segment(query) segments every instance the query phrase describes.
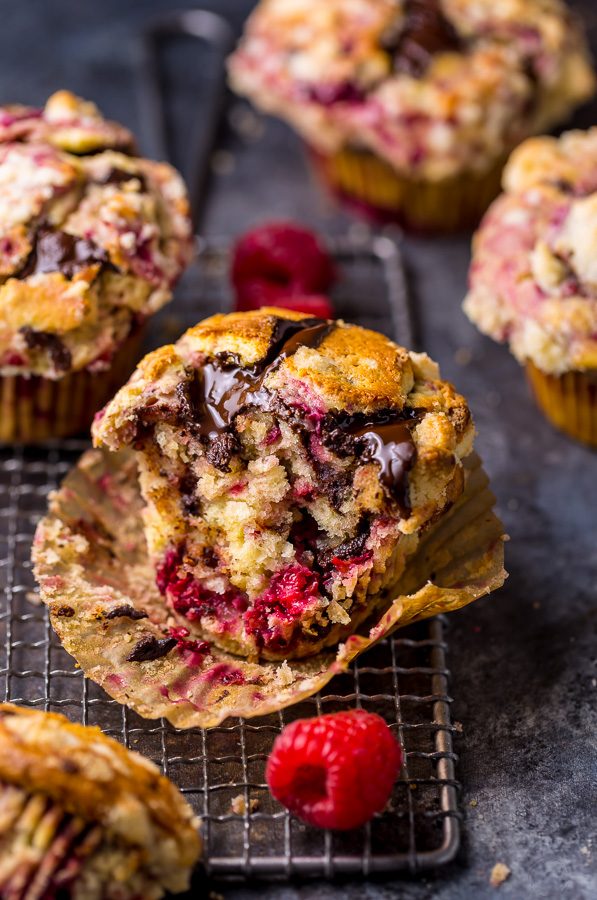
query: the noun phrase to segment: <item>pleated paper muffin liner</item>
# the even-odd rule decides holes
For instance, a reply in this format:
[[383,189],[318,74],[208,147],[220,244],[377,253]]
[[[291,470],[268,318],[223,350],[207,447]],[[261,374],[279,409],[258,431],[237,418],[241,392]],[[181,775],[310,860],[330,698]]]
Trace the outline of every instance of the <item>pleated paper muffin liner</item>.
[[396,222],[414,233],[446,233],[474,228],[490,204],[500,192],[501,176],[506,157],[501,158],[485,171],[471,171],[439,181],[415,180],[401,175],[385,161],[368,151],[345,149],[329,156],[307,148],[320,181],[340,199],[374,221]]
[[87,369],[76,371],[54,380],[38,375],[0,375],[0,444],[17,443],[36,444],[55,438],[65,438],[88,430],[96,412],[102,408],[129,377],[141,356],[142,345],[146,330],[145,324],[140,324],[122,343],[111,361],[109,369],[98,372],[91,372]]
[[43,601],[49,606],[52,625],[65,647],[92,680],[99,684],[113,697],[146,718],[165,717],[178,728],[214,726],[230,716],[249,717],[271,713],[311,696],[346,669],[354,658],[399,627],[419,619],[456,609],[501,586],[506,576],[503,567],[503,528],[491,509],[495,501],[477,455],[466,459],[466,488],[451,510],[425,534],[397,587],[380,599],[376,614],[345,642],[308,658],[284,662],[250,661],[202,642],[190,623],[167,608],[155,584],[155,572],[147,553],[141,516],[143,501],[139,491],[135,459],[130,451],[113,452],[88,451],[50,499],[50,511],[38,526],[32,555]]
[[559,376],[545,373],[529,361],[526,366],[527,377],[537,404],[547,418],[554,426],[568,435],[592,447],[597,447],[597,372],[570,371]]

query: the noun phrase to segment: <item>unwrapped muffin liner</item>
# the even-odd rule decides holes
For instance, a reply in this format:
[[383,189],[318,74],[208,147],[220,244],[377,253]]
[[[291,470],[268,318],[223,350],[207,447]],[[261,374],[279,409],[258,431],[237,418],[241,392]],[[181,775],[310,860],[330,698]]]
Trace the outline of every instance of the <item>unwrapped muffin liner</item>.
[[597,447],[597,371],[571,371],[559,376],[545,373],[535,366],[531,361],[526,364],[527,377],[537,404],[549,421],[556,427],[570,436],[593,447]]
[[439,181],[414,180],[401,175],[385,161],[368,151],[344,149],[334,154],[326,155],[312,148],[308,148],[315,170],[323,184],[342,200],[374,220],[398,222],[410,231],[422,233],[441,233],[474,228],[490,204],[500,192],[502,170],[507,157],[502,157],[486,170],[478,171],[473,170]]
[[84,369],[70,373],[58,379],[54,380],[38,375],[0,375],[0,443],[17,443],[36,444],[55,438],[65,438],[88,430],[96,412],[102,408],[129,377],[140,357],[146,329],[143,324],[136,327],[119,347],[106,370],[95,372]]
[[[143,504],[138,485],[136,465],[132,451],[91,450],[84,454],[59,491],[51,494],[49,514],[39,523],[32,555],[43,601],[49,606],[52,626],[88,677],[100,684],[111,696],[146,718],[165,717],[178,728],[214,726],[230,716],[249,717],[271,713],[311,696],[346,669],[354,658],[400,626],[426,617],[456,609],[501,586],[506,576],[503,567],[503,529],[492,509],[494,499],[477,455],[471,455],[466,461],[466,489],[449,512],[424,535],[399,584],[392,589],[380,613],[339,646],[307,658],[282,662],[250,661],[214,647],[204,655],[182,640],[162,658],[132,662],[126,658],[140,642],[164,640],[175,629],[189,629],[188,640],[201,638],[192,632],[193,625],[167,608],[155,584],[155,571],[147,553],[141,516]],[[106,612],[119,607],[145,612],[147,617],[137,619],[122,615],[106,618]]]

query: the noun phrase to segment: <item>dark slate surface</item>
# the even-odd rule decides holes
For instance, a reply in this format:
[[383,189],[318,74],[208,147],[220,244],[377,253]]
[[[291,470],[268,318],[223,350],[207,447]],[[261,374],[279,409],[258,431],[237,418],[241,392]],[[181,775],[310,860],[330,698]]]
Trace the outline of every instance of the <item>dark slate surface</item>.
[[[230,900],[320,898],[324,900],[382,900],[399,896],[408,900],[483,900],[497,895],[488,880],[493,863],[501,860],[513,870],[510,879],[498,889],[500,898],[591,900],[597,896],[597,545],[595,540],[596,456],[555,433],[534,408],[521,371],[507,351],[480,336],[460,312],[469,257],[469,236],[437,241],[407,240],[405,252],[426,348],[440,363],[443,371],[471,401],[479,433],[477,445],[490,475],[510,542],[506,559],[510,577],[503,591],[451,616],[450,638],[455,720],[462,722],[459,775],[463,785],[464,842],[458,860],[435,876],[363,884],[238,887],[209,885]],[[134,33],[149,16],[177,7],[163,0],[32,0],[3,4],[0,37],[0,100],[42,103],[50,92],[63,86],[96,100],[107,114],[139,129],[132,69]],[[327,205],[310,185],[298,140],[283,125],[268,120],[260,140],[227,139],[234,158],[219,155],[219,169],[232,170],[216,177],[207,212],[206,231],[232,235],[264,216],[294,216],[331,231],[343,231],[350,222]],[[181,162],[189,165],[189,137],[200,113],[208,62],[190,45],[170,56],[171,83],[178,86],[175,109]],[[230,15],[238,26],[252,4],[246,0],[213,0],[205,5]],[[597,104],[578,115],[575,124],[592,124],[597,114]],[[462,347],[470,351],[471,361],[463,367],[463,358]]]

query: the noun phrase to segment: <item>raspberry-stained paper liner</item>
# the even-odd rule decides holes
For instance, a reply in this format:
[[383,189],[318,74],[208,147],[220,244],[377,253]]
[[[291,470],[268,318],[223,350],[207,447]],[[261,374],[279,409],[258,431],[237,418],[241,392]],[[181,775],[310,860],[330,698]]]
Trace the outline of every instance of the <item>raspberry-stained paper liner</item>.
[[401,175],[386,162],[369,152],[346,149],[331,155],[325,155],[308,147],[315,170],[323,184],[342,200],[348,203],[369,218],[385,221],[396,221],[410,231],[421,233],[446,233],[475,227],[490,204],[500,192],[502,171],[507,157],[501,158],[488,169],[480,172],[471,171],[439,181],[414,180]]
[[[351,660],[398,627],[418,619],[458,608],[503,585],[503,528],[491,509],[494,501],[478,456],[468,458],[466,489],[449,513],[425,535],[416,554],[409,561],[407,573],[383,604],[383,616],[335,648],[309,658],[286,662],[252,662],[213,647],[208,654],[171,637],[171,628],[192,628],[192,624],[168,610],[155,584],[155,573],[147,555],[141,519],[143,502],[138,489],[135,460],[130,452],[91,451],[85,453],[60,490],[50,496],[50,511],[38,526],[32,555],[43,601],[49,606],[52,625],[65,646],[91,679],[102,685],[110,695],[148,719],[163,716],[177,727],[214,726],[229,716],[249,717],[271,713],[315,694],[336,674],[346,670]],[[139,644],[134,656],[173,644],[163,657],[134,662],[127,658]],[[200,637],[191,633],[188,640]]]
[[529,361],[526,366],[527,377],[537,404],[549,421],[556,427],[570,436],[593,447],[597,447],[597,371],[586,372],[572,371],[559,376],[544,373]]
[[31,376],[15,375],[0,376],[0,443],[40,443],[53,438],[65,438],[88,430],[95,413],[104,406],[127,380],[140,358],[142,344],[146,329],[141,324],[128,336],[116,352],[107,370],[94,373],[85,369],[73,372],[55,380],[36,375]]

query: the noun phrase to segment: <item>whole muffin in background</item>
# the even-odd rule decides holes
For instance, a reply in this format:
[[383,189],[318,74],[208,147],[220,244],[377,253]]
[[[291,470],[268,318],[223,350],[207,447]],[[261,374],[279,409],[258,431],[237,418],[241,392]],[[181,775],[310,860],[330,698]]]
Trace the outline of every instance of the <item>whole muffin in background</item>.
[[171,299],[173,287],[193,255],[192,233],[186,189],[180,177],[170,165],[134,157],[134,138],[124,127],[104,120],[94,105],[63,91],[52,96],[43,110],[14,105],[0,108],[0,442],[30,442],[77,433],[89,426],[93,415],[125,380],[139,357],[144,320]]
[[254,658],[280,660],[309,656],[348,637],[388,597],[387,593],[403,573],[423,531],[446,512],[464,489],[463,459],[472,449],[474,426],[465,400],[440,378],[437,366],[424,354],[410,353],[380,334],[344,323],[312,318],[281,309],[267,308],[258,311],[211,317],[188,331],[178,342],[149,354],[93,424],[94,444],[116,450],[131,446],[136,451],[141,491],[146,502],[145,527],[148,549],[156,568],[156,581],[178,625],[224,649]]
[[102,734],[99,728],[72,724],[64,716],[0,703],[0,896],[7,898],[72,898],[78,900],[157,900],[169,891],[178,893],[188,889],[192,869],[202,850],[194,814],[174,785],[149,761]]
[[262,0],[248,22],[240,45],[228,62],[232,89],[250,98],[258,108],[288,120],[306,141],[327,184],[362,210],[399,221],[414,230],[441,231],[474,226],[499,190],[499,177],[507,154],[522,140],[565,119],[576,106],[593,96],[595,81],[581,29],[561,0],[342,0]]
[[514,152],[504,172],[504,192],[488,211],[474,240],[468,292],[463,310],[482,332],[499,341],[507,341],[513,354],[526,369],[537,402],[552,423],[568,434],[597,447],[597,127],[586,131],[570,131],[559,138],[541,137],[528,140]]

